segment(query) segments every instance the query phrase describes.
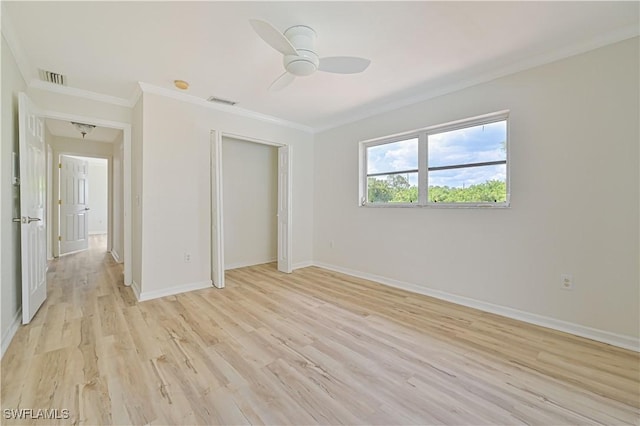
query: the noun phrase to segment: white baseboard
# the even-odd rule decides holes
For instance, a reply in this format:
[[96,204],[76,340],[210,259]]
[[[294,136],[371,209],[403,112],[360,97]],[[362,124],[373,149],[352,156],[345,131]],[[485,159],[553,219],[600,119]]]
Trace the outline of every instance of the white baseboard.
[[293,270],[300,269],[308,267],[313,266],[315,265],[313,261],[307,260],[309,261],[304,261],[298,262],[292,265],[292,268]]
[[258,265],[275,262],[277,261],[277,258],[274,258],[270,260],[261,260],[255,261],[241,262],[233,263],[229,265],[225,266],[225,271],[228,270],[236,269],[246,267]]
[[583,337],[640,353],[640,339],[633,337],[610,332],[552,318],[478,300],[452,294],[438,290],[428,288],[414,284],[393,279],[320,262],[313,262],[313,266],[319,267],[352,276],[365,279],[393,287],[428,296],[510,318]]
[[107,234],[107,231],[90,231],[89,230],[88,235],[103,235]]
[[213,285],[211,280],[205,280],[207,281],[196,282],[154,291],[144,292],[138,293],[137,297],[140,302],[173,295],[187,292],[207,288],[212,288]]
[[137,300],[140,301],[141,293],[140,285],[134,280],[132,280],[131,287]]
[[1,343],[1,353],[0,358],[4,356],[4,355],[15,335],[18,329],[21,324],[22,314],[22,310],[21,306],[15,314],[11,324],[2,336]]
[[117,263],[122,263],[119,255],[115,250],[111,250],[111,252],[110,252],[113,258],[116,262]]

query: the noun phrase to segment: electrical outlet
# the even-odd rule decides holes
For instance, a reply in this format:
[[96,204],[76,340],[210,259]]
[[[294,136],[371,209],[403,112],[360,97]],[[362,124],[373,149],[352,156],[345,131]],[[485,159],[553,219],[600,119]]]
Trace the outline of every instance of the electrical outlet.
[[190,263],[191,261],[191,254],[189,252],[185,252],[184,255],[184,262],[186,263]]
[[573,278],[571,274],[561,274],[560,279],[561,277],[561,281],[560,283],[561,289],[568,290],[573,290],[574,287]]

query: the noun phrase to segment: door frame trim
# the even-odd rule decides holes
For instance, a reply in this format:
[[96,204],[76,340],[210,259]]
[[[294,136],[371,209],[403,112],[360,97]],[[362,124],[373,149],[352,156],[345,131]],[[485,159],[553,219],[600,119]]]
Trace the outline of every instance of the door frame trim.
[[[210,170],[211,198],[211,269],[212,281],[215,282],[213,275],[213,247],[218,246],[218,261],[221,266],[223,276],[225,271],[224,262],[224,235],[223,228],[224,224],[223,211],[223,193],[222,189],[223,183],[222,179],[223,161],[220,151],[216,157],[219,164],[217,169],[212,160]],[[232,133],[214,129],[210,130],[210,157],[213,161],[213,151],[218,143],[222,144],[222,138],[228,138],[280,148],[285,146],[289,147],[288,158],[288,165],[289,169],[286,196],[288,200],[289,211],[287,239],[287,245],[291,254],[289,261],[292,265],[292,250],[293,230],[291,225],[292,221],[291,213],[292,207],[292,184],[293,180],[291,164],[291,145]],[[213,195],[214,174],[215,172],[218,189],[216,192],[217,197],[214,204]],[[218,229],[221,231],[214,235],[213,232],[214,227],[213,222],[217,216],[219,219]],[[278,233],[278,253],[281,247],[280,233]],[[218,207],[218,212],[214,211],[214,205]]]
[[124,209],[124,221],[123,225],[124,237],[124,284],[130,286],[132,282],[132,219],[131,210],[132,206],[131,197],[131,179],[132,175],[131,148],[132,127],[130,123],[107,120],[95,117],[85,116],[78,114],[73,114],[50,110],[41,110],[43,119],[54,119],[66,121],[73,121],[96,125],[97,126],[118,129],[123,131],[123,141],[124,153],[123,157],[124,173],[123,185]]

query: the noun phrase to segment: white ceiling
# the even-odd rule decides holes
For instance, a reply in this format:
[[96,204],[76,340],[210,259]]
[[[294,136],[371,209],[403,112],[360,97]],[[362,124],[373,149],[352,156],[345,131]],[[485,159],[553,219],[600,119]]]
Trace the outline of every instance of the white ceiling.
[[[83,139],[81,133],[70,123],[72,122],[47,118],[45,122],[48,129],[53,135],[58,136],[76,139]],[[112,143],[122,131],[118,129],[102,127],[98,126],[90,133],[85,136],[85,140],[89,141],[106,142]]]
[[[381,110],[442,93],[447,90],[492,78],[637,35],[639,31],[639,2],[209,2],[3,2],[3,8],[30,75],[36,77],[38,68],[65,74],[71,87],[127,99],[132,96],[138,81],[173,90],[173,79],[190,81],[188,94],[205,99],[212,95],[237,101],[240,107],[316,128],[324,128]],[[370,58],[373,64],[362,74],[344,75],[317,73],[297,80],[282,92],[267,92],[268,85],[283,72],[282,57],[255,34],[248,21],[251,17],[266,20],[282,30],[296,24],[310,25],[318,34],[317,50],[320,56],[352,55]]]

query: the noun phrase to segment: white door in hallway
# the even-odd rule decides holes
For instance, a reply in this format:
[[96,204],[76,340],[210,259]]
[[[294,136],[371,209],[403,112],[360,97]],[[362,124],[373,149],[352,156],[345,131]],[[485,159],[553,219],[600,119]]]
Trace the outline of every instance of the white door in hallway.
[[46,156],[44,136],[44,120],[25,93],[19,93],[19,151],[20,173],[20,218],[15,219],[21,223],[21,248],[22,308],[23,324],[29,323],[45,300],[47,295],[46,272],[47,268],[46,253],[46,241],[47,227],[45,214],[46,192]]
[[90,209],[88,205],[88,161],[63,155],[60,158],[60,216],[60,254],[62,255],[88,249],[88,215]]

